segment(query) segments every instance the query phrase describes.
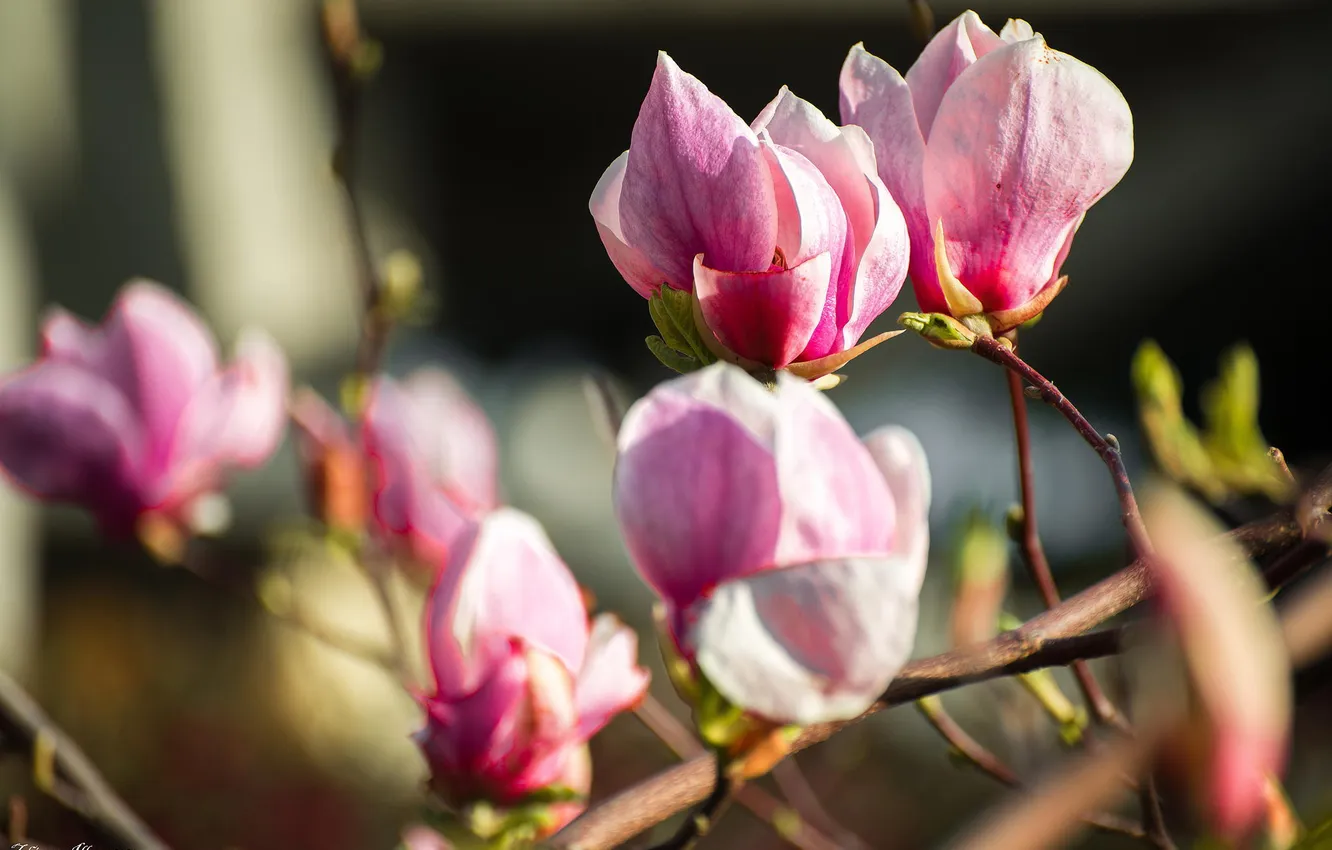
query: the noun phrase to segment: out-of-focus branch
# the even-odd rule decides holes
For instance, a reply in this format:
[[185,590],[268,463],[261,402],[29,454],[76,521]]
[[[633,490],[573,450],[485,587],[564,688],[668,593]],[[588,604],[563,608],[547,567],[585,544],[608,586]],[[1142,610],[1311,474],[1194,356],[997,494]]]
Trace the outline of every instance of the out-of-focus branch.
[[726,770],[723,762],[713,758],[713,778],[710,792],[692,813],[687,817],[671,838],[651,848],[651,850],[688,850],[703,836],[710,830],[712,825],[720,815],[731,795],[733,783]]
[[[1074,660],[1100,657],[1118,651],[1123,634],[1116,630],[1086,634],[1090,630],[1146,599],[1152,592],[1152,578],[1147,564],[1141,559],[1024,624],[1020,629],[1006,632],[988,642],[909,663],[865,716],[892,706],[975,682],[1049,666],[1065,666]],[[714,761],[711,756],[702,756],[658,774],[593,808],[552,838],[548,846],[570,850],[600,850],[620,846],[623,842],[703,799],[713,787]],[[1294,548],[1303,538],[1293,513],[1285,511],[1227,533],[1253,558],[1259,559]],[[857,720],[808,727],[793,745],[794,752],[825,740]]]
[[167,850],[167,846],[117,794],[82,750],[46,714],[30,695],[4,673],[0,671],[0,750],[28,752],[32,758],[34,775],[38,785],[58,799],[61,804],[75,813],[89,826],[114,843],[137,850]]
[[[388,296],[371,251],[364,213],[356,185],[356,171],[363,87],[378,66],[380,47],[362,32],[356,0],[323,0],[321,7],[322,32],[333,78],[338,132],[333,153],[333,171],[343,190],[356,260],[358,282],[362,299],[362,322],[356,355],[353,387],[355,393],[354,418],[359,419],[363,411],[366,391],[381,364],[393,323],[393,313],[386,301]],[[393,565],[369,542],[362,544],[359,559],[374,588],[384,614],[390,638],[390,665],[406,687],[412,684],[402,624],[402,615],[389,583]]]
[[[917,705],[921,713],[958,754],[984,773],[1006,786],[1017,788],[1022,787],[1022,782],[1015,772],[992,752],[969,735],[948,713],[937,696],[931,696],[918,701]],[[1136,839],[1145,839],[1147,835],[1143,827],[1127,819],[1107,813],[1100,813],[1084,818],[1087,824],[1101,831],[1119,834]]]
[[[785,841],[803,850],[847,850],[849,845],[830,838],[813,825],[803,813],[795,810],[756,785],[743,785],[735,790],[736,801],[773,827]],[[634,711],[636,717],[681,759],[689,759],[706,755],[706,749],[681,722],[648,693]]]
[[843,850],[869,850],[868,845],[857,835],[837,822],[822,804],[816,791],[801,770],[793,756],[780,762],[772,769],[772,776],[782,793],[804,822],[811,822],[836,837],[836,845]]

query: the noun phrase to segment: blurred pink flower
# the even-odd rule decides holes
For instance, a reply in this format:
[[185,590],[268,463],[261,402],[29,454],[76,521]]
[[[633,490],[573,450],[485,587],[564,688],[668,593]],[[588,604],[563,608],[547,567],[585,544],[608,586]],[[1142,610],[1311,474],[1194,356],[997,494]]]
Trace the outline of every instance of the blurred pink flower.
[[[501,807],[520,803],[531,794],[562,788],[585,796],[591,779],[586,742],[616,714],[637,702],[646,690],[648,673],[636,665],[637,635],[606,614],[590,625],[579,587],[538,524],[525,514],[504,507],[483,517],[455,546],[431,593],[426,614],[426,637],[436,691],[423,700],[428,722],[416,736],[430,767],[433,787],[453,806],[484,799]],[[552,830],[575,817],[583,805],[571,803],[552,810]]]
[[1271,606],[1263,601],[1268,591],[1252,563],[1207,511],[1176,489],[1163,487],[1148,493],[1141,508],[1158,551],[1151,561],[1157,579],[1162,610],[1178,638],[1196,698],[1192,705],[1201,721],[1188,726],[1203,741],[1204,751],[1185,754],[1213,829],[1226,840],[1240,841],[1257,826],[1267,810],[1268,781],[1284,767],[1291,720],[1291,669],[1280,624]]
[[858,44],[850,50],[841,74],[841,117],[863,127],[873,141],[880,175],[906,215],[911,245],[910,274],[921,310],[961,315],[987,313],[998,332],[1038,315],[1064,284],[1059,271],[1087,210],[1122,179],[1133,158],[1131,111],[1118,89],[1095,68],[1052,48],[1023,21],[1011,20],[997,35],[970,10],[939,31],[904,77]]
[[421,564],[441,564],[450,547],[474,520],[499,507],[497,440],[486,414],[445,371],[434,368],[418,369],[400,383],[384,377],[377,380],[364,416],[363,439],[371,462],[374,491],[373,516],[382,534],[399,541]]
[[79,504],[94,513],[108,534],[126,535],[147,516],[188,528],[196,500],[221,488],[227,467],[253,468],[263,463],[278,446],[285,429],[288,378],[286,360],[274,341],[261,331],[246,329],[237,341],[235,362],[224,370],[219,364],[215,338],[186,303],[158,284],[140,280],[125,285],[102,325],[91,327],[56,307],[43,322],[41,355],[35,365],[5,378],[0,386],[0,464],[14,482],[39,498]]
[[301,462],[308,509],[314,517],[334,529],[356,532],[363,530],[367,513],[367,490],[363,455],[346,420],[312,389],[303,386],[293,394],[291,413],[297,451]]
[[750,127],[699,81],[662,52],[633,130],[630,148],[609,166],[593,192],[589,207],[612,262],[634,289],[648,298],[663,285],[697,293],[702,319],[719,342],[739,357],[777,368],[821,359],[853,348],[866,328],[895,298],[905,277],[908,247],[904,218],[877,174],[873,147],[860,127],[837,127],[812,105],[783,88]]
[[912,433],[897,427],[881,428],[862,442],[822,393],[796,378],[780,374],[774,393],[730,364],[717,364],[659,386],[629,410],[619,437],[613,501],[629,551],[642,576],[663,597],[675,645],[728,701],[772,722],[802,724],[854,717],[877,697],[907,659],[915,638],[918,595],[928,551],[929,475],[923,450]]

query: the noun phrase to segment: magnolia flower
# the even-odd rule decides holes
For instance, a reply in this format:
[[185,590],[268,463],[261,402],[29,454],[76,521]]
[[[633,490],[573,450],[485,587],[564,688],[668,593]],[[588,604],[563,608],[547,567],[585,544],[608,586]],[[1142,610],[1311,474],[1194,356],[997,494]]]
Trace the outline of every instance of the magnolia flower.
[[643,577],[663,599],[674,646],[732,704],[773,722],[804,724],[854,717],[868,707],[907,660],[915,636],[918,597],[928,548],[929,474],[921,445],[911,433],[895,426],[878,430],[862,443],[824,395],[798,379],[780,374],[773,393],[733,365],[717,364],[659,386],[630,409],[619,436],[614,492],[616,512],[632,558]]
[[383,377],[376,382],[364,416],[363,439],[372,464],[374,491],[373,514],[380,531],[399,541],[422,563],[439,564],[452,542],[465,532],[471,521],[499,507],[497,437],[485,413],[448,374],[439,369],[423,368],[411,374],[400,384]]
[[1280,625],[1272,606],[1263,603],[1268,589],[1251,561],[1208,511],[1172,486],[1148,490],[1141,509],[1158,550],[1151,560],[1163,613],[1179,641],[1195,696],[1190,703],[1196,713],[1187,723],[1187,732],[1171,742],[1179,761],[1186,765],[1213,829],[1223,838],[1238,842],[1254,829],[1264,816],[1269,782],[1284,766],[1291,725],[1292,673]]
[[1120,181],[1133,159],[1131,111],[1118,89],[1096,69],[1050,47],[1023,21],[1011,20],[997,36],[970,10],[937,33],[904,77],[859,45],[852,48],[840,75],[842,120],[862,126],[874,142],[881,177],[906,214],[911,244],[910,274],[921,309],[955,316],[986,313],[995,332],[1005,331],[1039,314],[1066,282],[1059,271],[1087,210]]
[[649,298],[663,285],[695,294],[706,340],[728,359],[738,358],[776,368],[791,366],[809,378],[827,373],[848,359],[865,329],[895,298],[905,277],[908,247],[904,219],[876,172],[874,148],[860,127],[837,127],[816,108],[783,88],[750,127],[704,85],[662,53],[633,130],[630,148],[609,166],[594,191],[589,206],[612,262],[636,291]]
[[227,467],[257,467],[272,454],[284,434],[288,375],[285,358],[273,339],[254,329],[241,333],[232,366],[220,368],[215,338],[186,303],[160,285],[140,280],[123,287],[104,323],[92,328],[63,310],[55,307],[42,323],[40,357],[34,365],[0,382],[0,464],[15,483],[39,498],[79,504],[94,513],[108,534],[125,535],[148,518],[178,527],[191,527],[202,498],[221,488]]
[[[586,741],[620,711],[639,701],[645,691],[649,675],[636,665],[636,635],[607,614],[598,617],[591,626],[579,588],[538,524],[526,515],[505,507],[486,516],[455,546],[429,597],[425,632],[436,691],[424,701],[428,721],[416,738],[430,766],[433,787],[452,805],[459,807],[482,800],[501,807],[517,805],[538,792],[563,790],[585,796],[591,777]],[[578,814],[583,805],[571,802],[552,808],[545,828],[551,832]]]

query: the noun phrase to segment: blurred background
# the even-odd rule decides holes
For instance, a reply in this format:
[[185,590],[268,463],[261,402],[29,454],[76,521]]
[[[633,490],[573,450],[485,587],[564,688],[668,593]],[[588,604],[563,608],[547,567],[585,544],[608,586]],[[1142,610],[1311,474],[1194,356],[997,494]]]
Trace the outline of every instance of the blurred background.
[[[647,629],[650,598],[629,566],[610,512],[611,453],[593,425],[582,383],[589,371],[607,373],[633,398],[669,375],[644,348],[648,310],[608,263],[585,205],[601,172],[625,147],[660,48],[748,118],[785,84],[836,117],[839,64],[857,40],[904,71],[918,52],[901,0],[363,0],[364,26],[384,44],[384,67],[366,96],[359,177],[377,253],[405,247],[422,259],[431,311],[395,336],[387,363],[394,374],[431,362],[453,370],[490,414],[501,438],[505,497],[541,520],[578,578],[636,627]],[[332,398],[351,361],[357,328],[350,245],[329,161],[334,115],[312,2],[304,0],[4,0],[0,5],[0,366],[12,370],[32,357],[38,311],[54,302],[96,319],[126,279],[146,275],[179,290],[201,307],[226,345],[247,322],[264,326],[284,344],[299,379]],[[1325,420],[1307,413],[1320,396],[1332,299],[1323,276],[1324,209],[1332,184],[1332,75],[1325,60],[1332,10],[1324,0],[975,0],[973,6],[995,30],[1010,16],[1026,17],[1053,45],[1098,67],[1122,89],[1134,111],[1137,157],[1125,180],[1091,212],[1065,268],[1072,283],[1022,345],[1027,359],[1057,382],[1096,424],[1120,437],[1136,471],[1144,471],[1128,368],[1136,344],[1154,336],[1179,365],[1191,400],[1227,346],[1248,339],[1262,364],[1263,430],[1296,467],[1317,468],[1332,445]],[[0,484],[0,665],[24,682],[174,848],[388,848],[419,806],[423,766],[407,737],[420,721],[414,706],[383,674],[271,621],[251,599],[99,540],[82,514],[34,507]],[[919,433],[934,468],[936,545],[916,654],[945,649],[951,532],[973,507],[998,517],[1017,496],[1005,379],[994,366],[902,337],[858,359],[833,398],[860,431],[894,420]],[[800,756],[805,773],[833,813],[874,848],[934,847],[1000,791],[986,779],[950,763],[943,743],[904,707]],[[355,570],[304,545],[299,467],[289,444],[265,469],[237,478],[231,533],[208,547],[213,568],[233,585],[256,581],[276,560],[318,615],[346,630],[375,634],[381,627],[373,596]],[[1113,494],[1099,461],[1051,410],[1032,408],[1043,538],[1067,594],[1124,563]],[[1003,684],[950,694],[954,715],[1026,772],[1059,757],[1050,724]],[[1332,810],[1325,711],[1332,696],[1315,681],[1304,686],[1289,790],[1306,817]],[[598,796],[669,765],[670,752],[627,716],[593,742]],[[83,840],[29,791],[23,764],[0,763],[0,792],[29,794],[35,834],[54,842]],[[776,833],[735,808],[705,847],[780,847]],[[871,331],[886,330],[914,303],[908,288]],[[1019,575],[1012,609],[1030,616],[1038,602]],[[967,6],[934,0],[940,26]],[[1093,835],[1084,846],[1133,846]],[[653,692],[678,709],[664,678]],[[642,657],[660,669],[650,633]]]

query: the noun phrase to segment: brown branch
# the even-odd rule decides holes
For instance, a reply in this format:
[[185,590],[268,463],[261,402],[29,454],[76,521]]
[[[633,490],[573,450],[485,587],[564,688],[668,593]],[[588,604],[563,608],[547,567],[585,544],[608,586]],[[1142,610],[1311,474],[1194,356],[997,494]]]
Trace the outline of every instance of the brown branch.
[[[1047,609],[1059,604],[1061,600],[1040,538],[1035,504],[1034,475],[1026,401],[1022,388],[1022,379],[1016,372],[1006,371],[1014,422],[1022,512],[1020,547],[1029,572],[1041,595]],[[1093,714],[1101,723],[1123,729],[1127,726],[1126,721],[1102,688],[1085,661],[1079,660],[1070,665],[1085,701]]]
[[[1146,562],[1139,560],[1015,629],[976,647],[959,649],[909,663],[865,716],[899,704],[975,682],[1110,654],[1118,650],[1123,636],[1118,630],[1084,634],[1149,597],[1153,581]],[[552,838],[547,846],[569,850],[602,850],[619,846],[629,839],[703,799],[711,788],[715,766],[711,756],[702,756],[653,776],[593,808]],[[1286,511],[1231,531],[1227,535],[1256,559],[1291,549],[1301,540],[1301,531],[1292,512]],[[806,729],[793,745],[796,752],[824,740],[857,720],[812,726]]]
[[[847,845],[835,841],[825,835],[803,816],[792,820],[788,816],[795,813],[791,808],[758,786],[742,784],[735,792],[736,801],[762,820],[769,823],[784,840],[802,850],[846,850]],[[708,751],[681,722],[649,693],[634,710],[635,717],[682,760],[705,755]]]
[[920,713],[957,753],[979,770],[1004,785],[1017,788],[1022,783],[1016,773],[986,747],[970,736],[962,726],[956,722],[946,710],[936,695],[919,700],[916,704]]
[[730,795],[732,783],[723,761],[714,758],[712,789],[696,810],[686,818],[671,838],[651,848],[651,850],[687,850],[693,846],[697,840],[708,832],[719,816]]
[[0,740],[9,748],[17,746],[35,754],[39,748],[50,754],[55,769],[76,793],[62,795],[61,802],[91,827],[118,844],[136,850],[167,850],[167,846],[118,795],[76,743],[54,723],[29,694],[4,673],[0,671]]

